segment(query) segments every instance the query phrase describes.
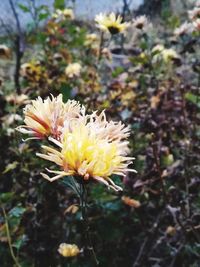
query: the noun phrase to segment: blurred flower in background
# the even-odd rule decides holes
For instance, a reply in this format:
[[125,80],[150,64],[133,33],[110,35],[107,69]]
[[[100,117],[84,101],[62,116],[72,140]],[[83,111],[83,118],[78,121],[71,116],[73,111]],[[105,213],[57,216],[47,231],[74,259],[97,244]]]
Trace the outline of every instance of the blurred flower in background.
[[76,77],[80,75],[81,67],[82,66],[78,63],[71,63],[73,64],[69,64],[65,69],[65,74],[70,78]]
[[108,32],[113,35],[115,34],[124,32],[130,24],[126,22],[122,22],[122,18],[119,14],[118,16],[112,12],[108,15],[100,13],[99,15],[96,15],[95,20],[97,24],[97,27],[103,31]]
[[73,257],[77,256],[80,252],[80,251],[77,245],[73,244],[71,244],[61,243],[58,249],[58,252],[64,257]]

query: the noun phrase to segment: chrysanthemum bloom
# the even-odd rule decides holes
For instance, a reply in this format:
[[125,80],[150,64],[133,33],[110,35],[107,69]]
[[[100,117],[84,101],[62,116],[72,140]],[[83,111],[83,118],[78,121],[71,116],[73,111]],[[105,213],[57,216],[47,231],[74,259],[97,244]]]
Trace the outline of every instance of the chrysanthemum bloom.
[[200,19],[196,19],[193,23],[194,29],[198,31],[200,31]]
[[176,51],[175,50],[170,48],[171,49],[166,49],[164,46],[159,44],[160,45],[156,45],[152,50],[153,60],[153,62],[156,62],[162,60],[166,63],[168,63],[170,61],[177,60],[175,59],[180,59],[180,58]]
[[69,64],[65,69],[65,74],[70,78],[76,77],[80,75],[81,67],[82,66],[78,63],[71,63],[73,64]]
[[42,76],[42,67],[40,63],[41,62],[29,62],[31,63],[26,63],[22,64],[20,68],[20,72],[21,76],[26,78],[32,81],[39,81]]
[[102,57],[107,58],[105,59],[111,60],[112,58],[112,54],[109,48],[105,47],[104,47],[101,52]]
[[87,34],[86,36],[86,39],[84,43],[85,46],[92,46],[94,43],[95,45],[98,40],[98,36],[94,33],[91,34]]
[[0,48],[0,58],[10,58],[11,54],[11,50],[5,45],[2,45],[1,43]]
[[174,32],[174,35],[177,36],[182,36],[184,35],[192,32],[192,24],[187,22],[185,22],[181,25],[179,26],[181,27],[176,28]]
[[41,173],[44,178],[52,182],[62,177],[71,175],[80,177],[84,180],[94,179],[117,191],[122,190],[120,187],[114,184],[110,177],[113,174],[124,176],[126,175],[127,171],[136,172],[135,170],[129,168],[128,166],[132,161],[133,158],[126,156],[129,151],[126,139],[129,135],[129,128],[124,126],[121,122],[117,123],[112,121],[108,123],[104,111],[98,116],[95,111],[93,114],[89,115],[82,114],[77,120],[66,121],[62,133],[60,142],[53,138],[49,138],[59,149],[52,148],[54,147],[43,146],[43,148],[46,152],[45,154],[37,153],[38,156],[45,159],[54,162],[62,169],[57,171],[47,170],[48,172],[56,174],[54,177],[50,178],[47,174]]
[[19,106],[21,105],[30,103],[30,101],[27,95],[23,94],[18,95],[16,94],[11,94],[7,96],[6,97],[6,101],[10,103],[12,103],[16,105],[20,105]]
[[157,45],[153,47],[152,51],[153,55],[155,53],[160,53],[165,49],[163,45],[161,44],[157,44]]
[[100,13],[99,15],[96,15],[95,20],[97,23],[97,27],[101,29],[103,31],[108,32],[114,35],[115,34],[119,33],[124,32],[129,25],[129,23],[125,22],[123,24],[122,19],[123,18],[119,15],[120,16],[116,16],[113,12],[108,15]]
[[60,19],[62,20],[66,18],[69,19],[74,19],[74,14],[72,9],[69,9],[67,8],[63,10],[57,9],[53,15],[53,18],[56,19]]
[[138,29],[142,30],[148,23],[147,17],[144,15],[142,16],[136,17],[133,21],[133,26]]
[[20,126],[16,129],[23,133],[32,135],[34,139],[42,139],[46,137],[51,136],[58,139],[61,133],[61,129],[65,120],[69,120],[75,118],[79,116],[81,108],[80,104],[77,101],[69,100],[65,105],[62,100],[62,96],[61,94],[57,97],[52,97],[54,96],[49,97],[44,100],[40,97],[32,101],[32,103],[27,105],[24,109],[25,121],[24,119],[25,125]]
[[162,55],[164,62],[169,62],[170,60],[174,60],[179,59],[179,55],[177,53],[174,49],[165,49],[162,51]]
[[74,14],[72,9],[67,8],[63,10],[63,15],[66,17],[64,18],[74,19]]
[[192,10],[188,11],[189,17],[191,20],[195,20],[200,18],[200,7],[196,7]]
[[58,249],[58,252],[64,257],[73,257],[77,256],[80,252],[80,251],[77,245],[73,244],[71,244],[61,243]]

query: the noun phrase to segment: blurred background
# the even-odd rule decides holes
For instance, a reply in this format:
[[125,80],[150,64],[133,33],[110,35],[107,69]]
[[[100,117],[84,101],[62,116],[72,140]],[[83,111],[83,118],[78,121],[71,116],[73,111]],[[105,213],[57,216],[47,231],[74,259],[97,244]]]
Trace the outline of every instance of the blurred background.
[[[158,267],[200,267],[200,262],[200,170],[199,166],[200,148],[200,1],[192,0],[69,0],[5,0],[0,2],[0,156],[0,266],[5,267],[17,266],[26,267],[91,267],[95,266]],[[113,192],[105,187],[92,181],[87,185],[88,197],[88,217],[90,237],[99,265],[94,260],[94,255],[83,252],[84,236],[78,197],[67,185],[70,180],[65,179],[50,183],[42,178],[40,174],[46,167],[50,168],[55,166],[35,156],[36,152],[41,152],[40,142],[36,140],[23,141],[23,136],[14,129],[24,123],[23,108],[38,96],[45,98],[51,94],[55,96],[61,93],[65,102],[69,99],[74,99],[85,105],[88,112],[105,110],[109,120],[120,121],[131,127],[130,146],[130,155],[136,158],[132,167],[137,170],[137,174],[128,174],[123,179],[117,176],[112,177],[113,181],[123,188],[123,192]],[[122,17],[122,22],[128,22],[129,26],[123,33],[113,34],[108,31],[102,32],[95,21],[95,16],[101,12],[108,14],[112,12]],[[76,257],[67,258],[59,254],[58,247],[63,242],[77,245],[81,251]],[[78,63],[78,71],[70,72],[68,67]]]

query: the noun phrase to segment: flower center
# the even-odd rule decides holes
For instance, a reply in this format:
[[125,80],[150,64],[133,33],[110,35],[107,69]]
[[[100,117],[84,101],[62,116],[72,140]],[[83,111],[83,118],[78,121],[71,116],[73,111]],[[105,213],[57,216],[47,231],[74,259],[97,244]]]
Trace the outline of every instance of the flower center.
[[120,31],[118,27],[113,26],[109,26],[108,29],[111,34],[116,34],[120,32],[118,31]]

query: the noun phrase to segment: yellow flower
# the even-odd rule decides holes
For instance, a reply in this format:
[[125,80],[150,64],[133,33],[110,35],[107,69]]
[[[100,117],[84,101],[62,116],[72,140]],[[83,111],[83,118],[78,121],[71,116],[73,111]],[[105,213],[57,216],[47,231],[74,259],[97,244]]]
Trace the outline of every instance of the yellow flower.
[[32,103],[27,105],[24,109],[25,121],[24,119],[25,125],[20,126],[16,129],[22,133],[34,135],[33,136],[34,139],[41,139],[45,137],[52,136],[58,139],[61,133],[61,129],[65,120],[69,120],[72,118],[78,117],[81,109],[80,105],[77,101],[69,100],[65,105],[62,100],[62,95],[60,94],[59,96],[54,98],[53,96],[47,98],[43,101],[41,97],[36,98],[38,99],[32,101]]
[[179,57],[176,51],[172,49],[164,49],[162,52],[163,59],[165,62],[169,62],[171,60],[178,59]]
[[72,175],[81,177],[85,180],[92,179],[96,180],[117,191],[122,190],[122,188],[114,184],[110,177],[113,174],[124,176],[126,175],[127,171],[136,172],[135,170],[128,168],[128,165],[132,163],[133,158],[126,156],[129,151],[126,139],[129,135],[129,128],[124,126],[121,122],[117,123],[112,121],[108,122],[103,111],[99,116],[95,112],[90,115],[86,115],[84,111],[78,119],[65,121],[60,141],[59,141],[54,138],[49,138],[49,140],[59,147],[57,149],[43,145],[43,149],[47,152],[45,154],[37,153],[38,156],[45,159],[54,162],[62,169],[58,171],[46,170],[50,173],[57,174],[51,178],[46,173],[40,173],[44,178],[52,182],[62,177]]
[[42,67],[40,63],[38,62],[32,62],[28,63],[25,63],[21,65],[20,72],[21,76],[26,78],[32,81],[39,81],[42,76]]
[[157,53],[155,54],[160,53],[165,49],[163,45],[161,44],[157,44],[159,45],[154,46],[152,50],[153,55],[155,53]]
[[71,63],[73,64],[69,64],[65,69],[65,74],[70,78],[76,77],[80,75],[81,67],[82,66],[78,63]]
[[167,227],[166,232],[167,235],[174,236],[176,233],[176,228],[175,227],[170,225],[170,226]]
[[54,20],[55,19],[59,19],[64,20],[66,18],[70,19],[74,19],[74,14],[72,9],[69,9],[67,8],[63,10],[57,9],[53,15]]
[[77,256],[80,252],[80,251],[77,245],[73,244],[71,244],[61,243],[58,249],[58,252],[64,257],[73,257]]
[[163,45],[159,44],[155,46],[152,50],[153,58],[153,62],[156,62],[161,60],[161,59],[166,63],[170,62],[172,60],[179,59],[179,56],[175,50],[170,48],[168,49],[166,49]]
[[119,15],[120,16],[116,16],[113,12],[108,15],[100,13],[99,15],[96,15],[95,20],[97,23],[97,27],[101,29],[103,31],[109,32],[112,34],[116,34],[122,32],[124,32],[129,25],[129,23],[124,22],[123,24],[122,19],[123,18]]
[[69,9],[67,8],[63,10],[63,15],[66,17],[64,18],[74,19],[74,14],[72,9]]
[[90,34],[88,34],[86,35],[86,39],[84,43],[85,46],[91,46],[95,44],[96,45],[97,40],[98,42],[98,36],[94,33]]

